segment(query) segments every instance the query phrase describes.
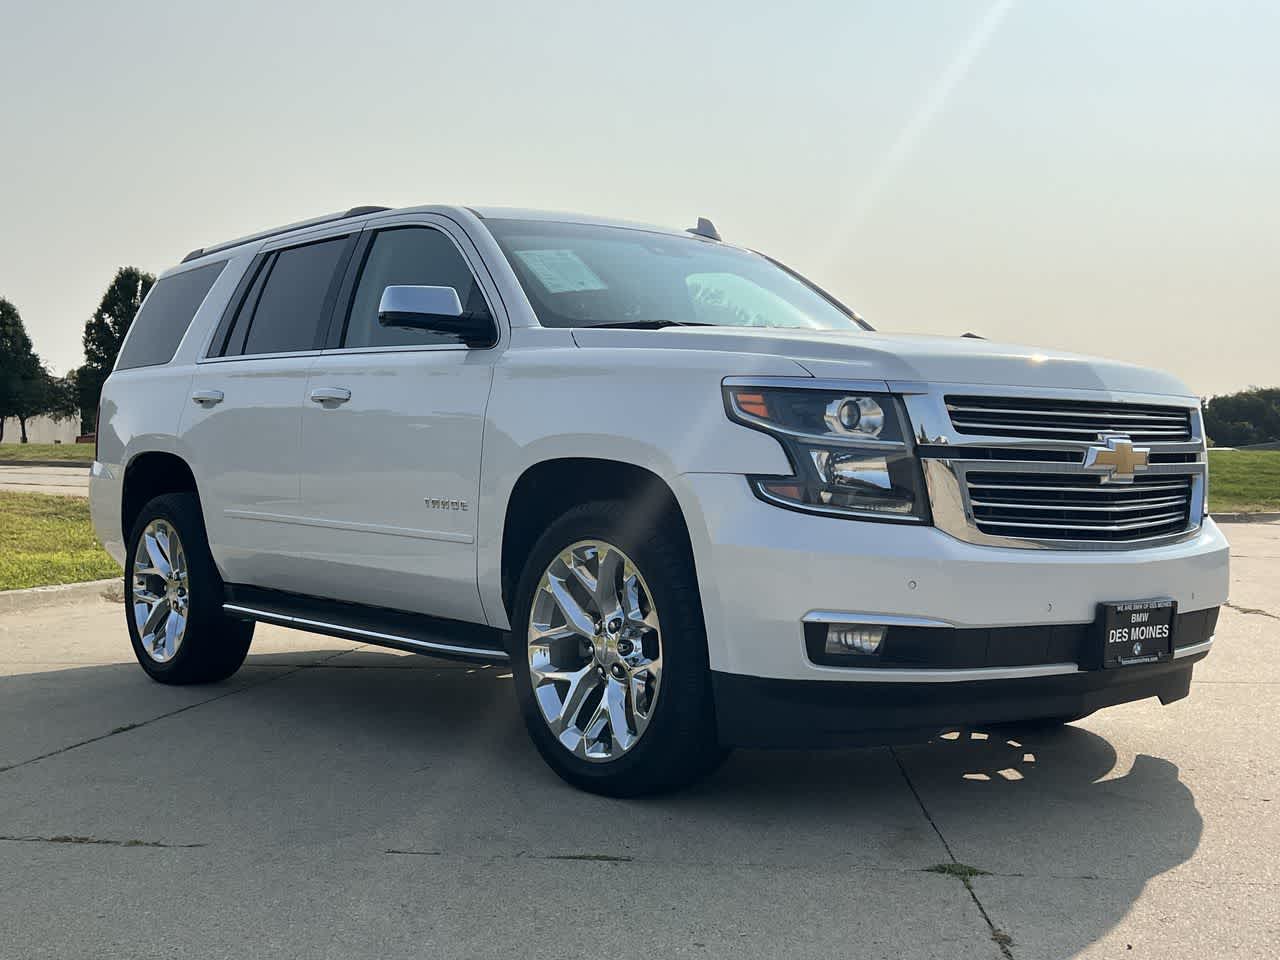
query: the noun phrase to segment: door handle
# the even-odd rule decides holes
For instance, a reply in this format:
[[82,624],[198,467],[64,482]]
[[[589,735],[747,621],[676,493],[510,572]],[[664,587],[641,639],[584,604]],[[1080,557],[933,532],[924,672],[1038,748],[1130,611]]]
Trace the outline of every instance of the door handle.
[[221,402],[224,398],[224,393],[219,390],[208,389],[210,390],[199,390],[194,392],[191,398],[193,402],[206,408],[211,407]]
[[312,402],[324,404],[340,404],[351,400],[351,390],[340,387],[317,387],[310,392],[309,397]]

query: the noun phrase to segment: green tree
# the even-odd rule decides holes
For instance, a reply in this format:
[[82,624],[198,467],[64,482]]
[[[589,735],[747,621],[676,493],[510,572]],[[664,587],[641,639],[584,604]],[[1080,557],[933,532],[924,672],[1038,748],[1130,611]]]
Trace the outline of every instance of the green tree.
[[0,298],[0,440],[3,440],[3,424],[6,417],[19,417],[22,442],[26,442],[25,424],[32,402],[38,398],[40,377],[44,372],[16,307],[8,300]]
[[155,276],[130,266],[118,270],[96,310],[86,323],[83,338],[85,362],[77,371],[75,380],[78,391],[82,421],[85,425],[93,422],[103,384],[111,372],[123,340],[143,300],[155,281]]
[[1265,388],[1252,387],[1237,393],[1210,398],[1204,405],[1204,420],[1207,436],[1218,446],[1237,446],[1280,441],[1280,388]]
[[13,414],[19,421],[20,443],[28,443],[27,423],[30,419],[48,413],[51,406],[55,404],[55,380],[37,359],[34,365],[20,382]]

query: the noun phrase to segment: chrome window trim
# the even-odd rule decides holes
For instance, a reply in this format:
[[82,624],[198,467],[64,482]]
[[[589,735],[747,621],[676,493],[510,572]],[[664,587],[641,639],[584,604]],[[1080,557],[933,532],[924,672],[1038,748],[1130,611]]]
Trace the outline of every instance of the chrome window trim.
[[196,361],[197,365],[243,362],[262,360],[276,360],[294,358],[314,357],[320,355],[322,351],[318,350],[292,351],[246,355],[207,357],[202,358]]
[[326,357],[360,354],[405,353],[428,352],[473,352],[478,349],[493,349],[491,348],[473,348],[460,343],[440,343],[438,344],[401,345],[389,345],[368,347],[334,348],[321,351],[322,355]]

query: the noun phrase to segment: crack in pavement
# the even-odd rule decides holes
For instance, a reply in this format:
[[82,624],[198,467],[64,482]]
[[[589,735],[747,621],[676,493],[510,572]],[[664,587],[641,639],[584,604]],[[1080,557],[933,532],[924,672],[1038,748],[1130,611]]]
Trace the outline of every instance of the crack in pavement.
[[[8,772],[109,738],[130,731],[179,715],[188,711],[264,685],[281,680],[306,668],[297,667],[259,681],[253,682],[205,699],[175,709],[144,720],[119,726],[105,733],[5,766],[0,766],[0,775]],[[341,651],[333,655],[332,659],[354,652],[368,645],[363,645],[348,650]]]
[[171,843],[133,839],[127,840],[106,839],[86,836],[58,835],[48,837],[31,836],[0,835],[1,842],[87,845],[99,845],[138,848],[189,849],[206,847],[205,843]]
[[1264,616],[1273,619],[1280,620],[1280,615],[1261,608],[1245,607],[1227,601],[1224,606],[1230,609],[1243,614]]
[[1012,945],[1013,941],[1009,934],[995,925],[972,885],[971,877],[962,872],[975,869],[961,864],[955,856],[948,842],[928,810],[910,777],[895,747],[888,747],[889,750],[918,806],[940,841],[952,865],[963,873],[959,877],[989,929],[991,940],[996,944],[1005,960],[1013,960]]
[[[922,873],[938,874],[958,879],[993,880],[1011,879],[1037,881],[1074,881],[1130,884],[1142,878],[1113,874],[1096,874],[1021,872],[979,869],[955,861],[923,867],[894,866],[840,861],[816,866],[811,863],[779,863],[755,860],[715,861],[623,856],[604,854],[542,854],[526,852],[477,854],[454,850],[389,848],[383,850],[384,855],[419,857],[437,857],[469,863],[493,864],[520,861],[546,861],[600,863],[628,863],[640,867],[683,867],[695,865],[730,870],[738,869],[784,873],[801,872],[811,874],[817,869],[827,869],[844,874],[855,873],[873,875],[907,876]],[[1267,889],[1280,889],[1280,881],[1239,879],[1234,877],[1204,879],[1200,878],[1162,875],[1159,879],[1164,883],[1205,887],[1225,885]]]

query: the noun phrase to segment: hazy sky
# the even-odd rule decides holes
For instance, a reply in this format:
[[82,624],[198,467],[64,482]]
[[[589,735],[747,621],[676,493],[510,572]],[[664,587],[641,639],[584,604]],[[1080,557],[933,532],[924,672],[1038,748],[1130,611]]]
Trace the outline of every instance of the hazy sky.
[[989,336],[1106,355],[1174,370],[1201,394],[1280,382],[1280,3],[1158,0],[1005,0],[914,2],[478,2],[336,3],[78,2],[0,0],[0,294],[17,304],[40,353],[59,373],[81,362],[81,330],[118,265],[162,271],[192,248],[351,205],[455,202],[569,209],[683,226],[709,215],[727,238],[769,251],[841,296],[880,329]]

